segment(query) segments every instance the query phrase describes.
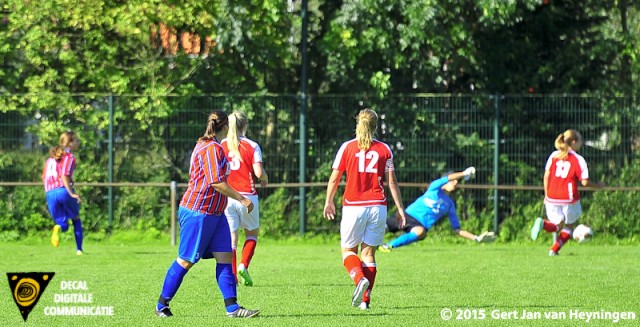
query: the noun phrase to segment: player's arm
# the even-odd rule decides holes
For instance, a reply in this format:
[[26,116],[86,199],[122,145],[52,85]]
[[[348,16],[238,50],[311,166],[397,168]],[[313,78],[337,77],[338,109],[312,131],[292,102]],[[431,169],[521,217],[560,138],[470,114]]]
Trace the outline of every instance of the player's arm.
[[247,208],[249,214],[253,210],[254,206],[252,201],[238,192],[227,184],[225,181],[220,181],[215,183],[210,184],[214,189],[215,191],[228,197],[236,200],[240,202],[243,206]]
[[476,235],[465,230],[459,229],[455,229],[454,231],[457,235],[461,237],[470,240],[475,241],[477,240],[477,236]]
[[458,180],[464,178],[467,180],[474,175],[476,171],[475,167],[469,167],[463,171],[457,172],[452,173],[448,175],[448,179],[449,181],[454,180]]
[[253,163],[252,167],[254,173],[256,177],[260,182],[261,187],[266,187],[268,183],[268,176],[261,162],[257,162],[259,163]]
[[545,173],[543,178],[544,192],[545,198],[547,197],[548,191],[548,184],[550,175],[550,171],[549,170],[545,170]]
[[71,178],[67,175],[63,175],[61,178],[62,181],[64,186],[68,193],[71,197],[76,199],[79,203],[81,202],[81,198],[79,194],[75,193],[72,187],[72,182]]
[[406,216],[402,199],[401,193],[396,177],[394,170],[388,170],[387,173],[388,186],[393,199],[395,204],[397,208],[397,213],[396,217],[399,229],[405,228],[406,220]]
[[597,188],[601,188],[606,187],[606,184],[603,182],[594,182],[589,179],[582,179],[581,182],[582,186],[587,187]]
[[329,179],[326,191],[326,198],[323,213],[324,218],[331,220],[335,219],[336,210],[335,206],[334,199],[337,189],[340,180],[341,180],[343,172],[339,170],[334,169]]

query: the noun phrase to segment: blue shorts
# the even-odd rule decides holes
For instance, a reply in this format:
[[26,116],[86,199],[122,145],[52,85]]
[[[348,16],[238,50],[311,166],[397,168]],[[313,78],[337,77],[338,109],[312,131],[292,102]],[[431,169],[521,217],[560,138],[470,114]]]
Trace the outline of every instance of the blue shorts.
[[178,257],[191,263],[195,263],[202,259],[212,258],[212,252],[232,252],[231,243],[231,236],[229,226],[226,218],[224,214],[216,215],[209,215],[187,209],[183,207],[179,207],[178,213],[180,229],[180,242],[179,246]]
[[45,193],[49,211],[55,223],[61,227],[62,231],[67,231],[69,227],[68,220],[79,217],[79,211],[80,207],[77,200],[69,195],[65,187],[60,187],[47,192]]

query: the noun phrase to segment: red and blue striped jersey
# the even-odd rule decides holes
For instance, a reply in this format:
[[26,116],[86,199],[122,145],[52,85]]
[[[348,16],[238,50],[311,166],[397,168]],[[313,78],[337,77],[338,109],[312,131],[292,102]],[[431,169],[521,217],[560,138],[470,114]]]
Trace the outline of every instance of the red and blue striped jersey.
[[73,154],[69,150],[57,161],[51,157],[46,160],[43,170],[42,175],[45,191],[45,193],[59,187],[64,187],[62,180],[62,176],[69,176],[72,180],[76,165],[76,160]]
[[215,191],[211,184],[222,182],[226,182],[226,177],[228,169],[228,162],[222,147],[217,141],[212,140],[210,141],[203,141],[196,144],[191,156],[189,173],[190,179],[188,183],[188,187],[179,205],[188,209],[210,215],[218,215],[223,213],[227,204],[227,197],[220,193]]

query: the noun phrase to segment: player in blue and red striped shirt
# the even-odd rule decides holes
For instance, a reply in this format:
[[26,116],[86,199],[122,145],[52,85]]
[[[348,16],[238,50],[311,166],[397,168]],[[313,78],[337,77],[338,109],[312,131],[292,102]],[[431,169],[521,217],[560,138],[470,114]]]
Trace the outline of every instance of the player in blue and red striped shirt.
[[59,141],[59,146],[55,147],[50,150],[50,156],[46,161],[43,169],[42,176],[49,210],[55,223],[51,239],[51,242],[54,247],[59,247],[59,231],[67,232],[69,226],[68,221],[72,220],[78,255],[82,255],[83,233],[83,229],[81,221],[79,217],[79,203],[82,201],[80,195],[76,193],[73,187],[73,176],[76,166],[76,161],[75,157],[71,151],[75,151],[79,145],[79,140],[77,136],[74,132],[69,131],[62,134]]
[[201,259],[215,258],[217,262],[216,269],[216,278],[223,297],[228,317],[252,317],[258,315],[260,311],[246,309],[238,305],[236,283],[232,265],[231,233],[224,212],[229,197],[239,201],[250,213],[253,209],[253,203],[228,185],[226,181],[228,162],[223,150],[217,139],[218,134],[224,135],[228,129],[228,117],[223,111],[214,111],[209,116],[205,133],[198,141],[191,155],[188,187],[182,198],[179,209],[180,241],[178,256],[167,272],[155,312],[158,317],[173,317],[168,304],[175,295],[181,284],[184,277],[191,267]]

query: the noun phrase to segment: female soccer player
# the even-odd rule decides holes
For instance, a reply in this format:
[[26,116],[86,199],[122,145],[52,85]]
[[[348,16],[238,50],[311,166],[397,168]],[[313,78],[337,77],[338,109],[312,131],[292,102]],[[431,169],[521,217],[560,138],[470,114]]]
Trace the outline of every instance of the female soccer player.
[[76,160],[72,152],[78,149],[79,144],[79,140],[76,133],[70,131],[62,133],[59,139],[59,146],[53,147],[50,151],[50,156],[46,161],[43,169],[42,176],[49,211],[55,223],[51,238],[51,242],[54,247],[59,247],[59,231],[66,232],[69,227],[68,221],[71,219],[74,227],[74,233],[77,251],[77,255],[83,255],[83,230],[82,223],[79,217],[79,203],[82,201],[80,195],[75,192],[73,178],[73,174],[76,168]]
[[262,153],[259,144],[245,136],[248,126],[247,116],[241,112],[233,112],[229,117],[229,130],[226,138],[222,140],[221,144],[228,159],[231,170],[227,181],[230,186],[253,202],[254,208],[251,212],[247,212],[240,202],[229,198],[225,212],[231,232],[233,259],[233,267],[236,268],[236,251],[238,240],[238,227],[244,228],[245,234],[245,240],[240,263],[237,267],[237,274],[242,283],[247,286],[253,286],[253,282],[248,272],[249,265],[254,254],[257,244],[259,229],[259,207],[258,196],[254,182],[254,174],[264,188],[268,182],[268,177],[264,169],[262,161]]
[[560,234],[550,249],[549,256],[556,256],[565,243],[570,239],[575,224],[582,212],[578,184],[587,187],[601,188],[605,186],[603,182],[594,183],[589,178],[588,166],[584,158],[577,153],[583,145],[583,139],[580,133],[572,128],[558,135],[555,141],[556,150],[549,157],[546,163],[543,182],[545,195],[544,201],[548,220],[536,219],[531,231],[531,238],[535,241],[542,229],[551,233],[560,231]]
[[167,272],[155,312],[158,317],[169,317],[173,316],[168,304],[176,293],[189,269],[201,259],[215,258],[217,262],[216,269],[216,279],[224,300],[228,317],[252,317],[258,315],[260,311],[245,309],[237,304],[237,292],[235,278],[233,274],[230,231],[224,212],[228,197],[235,199],[241,203],[249,213],[253,210],[253,203],[226,184],[227,160],[222,148],[215,137],[219,134],[224,134],[228,128],[228,117],[223,111],[214,111],[209,115],[205,133],[197,142],[191,156],[188,187],[182,198],[179,209],[180,237],[178,256]]
[[405,234],[401,235],[390,242],[378,247],[381,252],[391,252],[392,249],[407,245],[425,239],[428,231],[437,221],[446,215],[449,219],[452,229],[461,237],[479,242],[490,242],[494,240],[495,236],[493,232],[485,232],[478,236],[461,229],[456,210],[455,202],[450,198],[450,194],[457,189],[458,181],[463,178],[467,179],[475,174],[475,167],[470,167],[461,172],[449,173],[442,177],[431,182],[426,192],[407,207],[406,212],[407,221],[404,228],[397,226],[396,219],[392,218],[387,219],[387,228],[389,232],[395,233],[401,230],[405,230]]
[[[364,109],[357,114],[356,138],[343,143],[339,149],[332,166],[333,170],[328,182],[323,216],[331,221],[335,218],[336,212],[334,197],[343,173],[347,174],[344,194],[340,229],[343,264],[356,285],[352,298],[352,305],[365,309],[369,308],[371,293],[377,273],[375,255],[376,247],[383,242],[387,209],[387,203],[383,183],[386,180],[398,212],[398,226],[403,227],[406,220],[400,191],[396,178],[392,152],[388,145],[374,138],[378,120],[376,112],[370,109]],[[357,254],[360,245],[361,259]]]

